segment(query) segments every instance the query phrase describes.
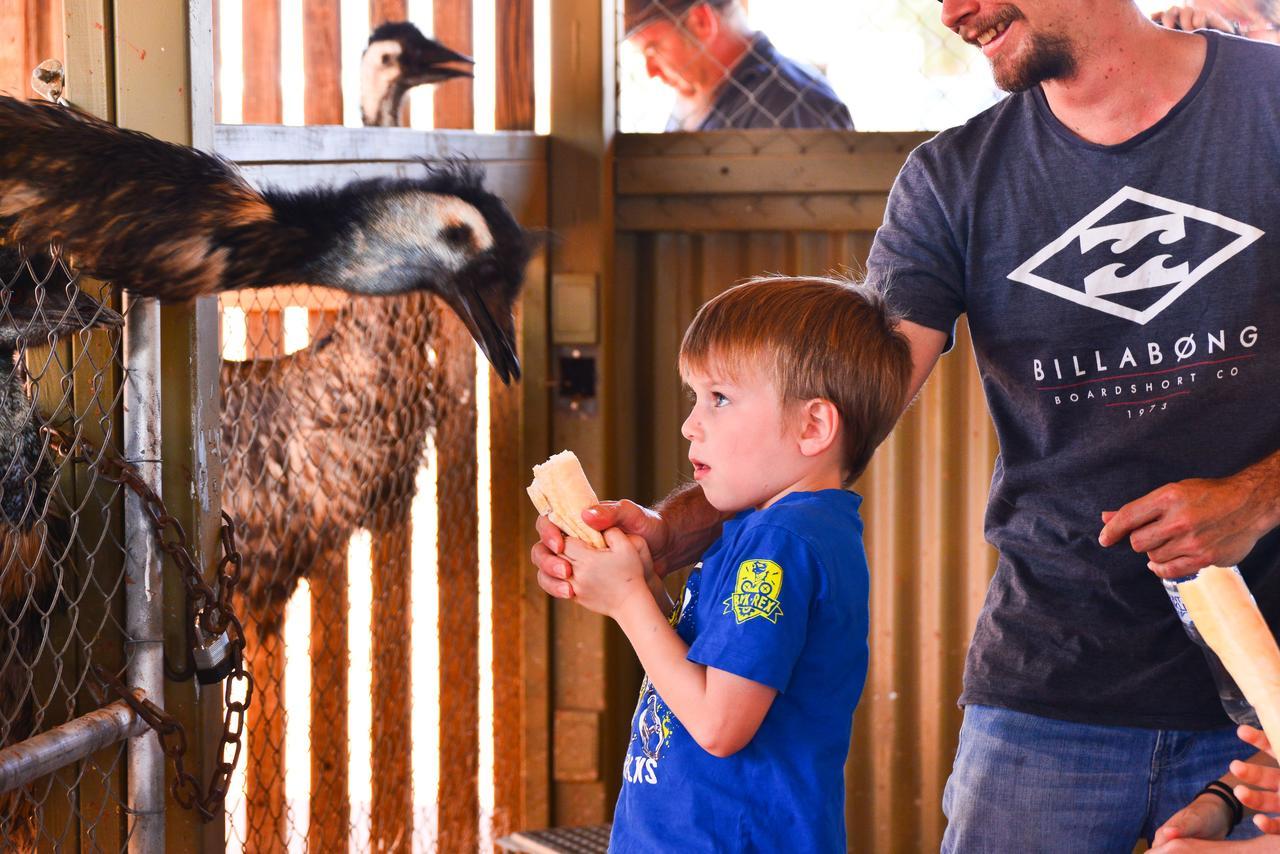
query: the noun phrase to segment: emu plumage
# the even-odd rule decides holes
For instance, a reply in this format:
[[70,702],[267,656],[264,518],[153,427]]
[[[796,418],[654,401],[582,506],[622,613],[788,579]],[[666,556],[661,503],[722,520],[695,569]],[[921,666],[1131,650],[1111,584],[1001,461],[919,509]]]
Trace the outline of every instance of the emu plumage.
[[417,179],[367,179],[339,187],[290,192],[253,189],[234,167],[217,156],[120,128],[68,108],[0,96],[0,235],[35,245],[59,243],[83,271],[140,295],[173,301],[233,289],[300,283],[326,285],[357,294],[382,296],[419,291],[435,293],[461,318],[504,382],[519,376],[511,307],[518,295],[532,242],[498,197],[484,189],[479,171],[456,165]]

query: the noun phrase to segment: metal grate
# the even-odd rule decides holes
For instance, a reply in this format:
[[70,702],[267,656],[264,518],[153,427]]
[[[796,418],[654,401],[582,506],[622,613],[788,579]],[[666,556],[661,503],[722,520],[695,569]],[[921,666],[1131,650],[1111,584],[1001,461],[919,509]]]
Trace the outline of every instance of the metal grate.
[[[852,116],[853,125],[860,131],[936,130],[956,125],[1000,98],[983,56],[942,26],[936,0],[734,0],[710,3],[721,25],[765,34],[779,53],[818,76],[812,83],[779,65],[756,43],[731,66],[713,57],[721,53],[692,16],[690,0],[621,0],[618,5],[619,63],[619,129],[625,132],[762,128],[843,128],[839,114],[824,93],[827,85]],[[680,96],[662,77],[675,81],[683,75],[694,89],[714,87],[714,95]],[[658,20],[658,26],[635,32],[636,20]]]
[[[119,334],[88,330],[120,325],[120,317],[84,291],[77,275],[56,255],[0,246],[0,455],[0,747],[12,746],[97,707],[85,689],[94,662],[122,674],[129,650],[123,617],[123,510],[118,488],[99,476],[95,466],[75,466],[54,454],[45,424],[90,440],[101,449],[117,445],[123,385]],[[0,797],[0,851],[71,848],[112,851],[126,846],[129,827],[122,791],[124,746],[119,744]]]

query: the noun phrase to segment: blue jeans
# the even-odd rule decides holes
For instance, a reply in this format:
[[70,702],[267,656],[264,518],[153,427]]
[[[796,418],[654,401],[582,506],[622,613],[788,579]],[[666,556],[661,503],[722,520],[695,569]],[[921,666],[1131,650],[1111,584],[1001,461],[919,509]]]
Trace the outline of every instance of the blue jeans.
[[[1252,755],[1255,751],[1235,736],[1233,728],[1205,731],[1156,730],[1071,723],[1000,708],[966,706],[955,765],[944,792],[943,809],[949,821],[942,847],[943,854],[1005,854],[1042,851],[1089,854],[1130,854],[1139,838],[1148,840],[1171,815],[1186,806],[1205,784],[1225,773],[1231,760]],[[1235,839],[1259,835],[1252,823],[1245,821],[1230,836]]]

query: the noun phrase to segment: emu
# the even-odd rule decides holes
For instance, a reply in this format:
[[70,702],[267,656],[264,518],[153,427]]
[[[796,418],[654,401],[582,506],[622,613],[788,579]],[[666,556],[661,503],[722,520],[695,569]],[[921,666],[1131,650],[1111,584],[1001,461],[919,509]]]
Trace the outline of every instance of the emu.
[[255,191],[230,164],[216,156],[119,128],[69,108],[0,96],[0,236],[35,245],[58,244],[75,259],[80,270],[139,295],[176,300],[233,289],[300,283],[326,285],[358,294],[383,296],[424,291],[436,293],[460,317],[505,382],[520,373],[509,306],[517,296],[530,252],[529,238],[502,203],[460,168],[417,179],[372,179],[296,192]]
[[[445,351],[437,337],[444,307],[427,292],[380,299],[355,296],[340,310],[334,326],[303,350],[279,358],[223,363],[223,408],[224,506],[241,521],[248,652],[263,691],[280,690],[266,673],[281,663],[283,608],[303,576],[328,600],[345,597],[347,542],[358,527],[378,532],[404,529],[429,434],[441,411],[458,397],[445,380],[444,362],[472,358],[471,352]],[[423,37],[411,23],[393,23],[375,29],[362,58],[362,112],[366,125],[397,126],[405,93],[414,85],[470,75],[466,70],[441,71],[440,61],[469,62],[466,58]],[[283,724],[269,702],[251,714],[248,768],[251,846],[268,847],[276,842],[283,811],[280,746]],[[345,731],[313,742],[313,788],[344,791]],[[340,703],[344,699],[328,685],[313,685],[313,721],[326,715],[315,703]],[[333,680],[345,684],[341,657],[333,668]],[[329,814],[325,826],[345,824],[346,818]],[[344,844],[339,840],[315,839],[315,847]],[[495,308],[510,318],[511,302]],[[327,661],[334,650],[312,652]]]
[[[120,327],[123,318],[69,283],[52,257],[40,254],[24,260],[15,248],[0,246],[0,427],[0,747],[32,737],[36,725],[32,670],[43,644],[58,587],[55,567],[66,538],[60,508],[53,499],[56,472],[41,432],[43,422],[26,387],[28,376],[22,356],[25,348],[86,329]],[[0,795],[0,847],[7,851],[34,851],[38,830],[36,804],[25,787]]]

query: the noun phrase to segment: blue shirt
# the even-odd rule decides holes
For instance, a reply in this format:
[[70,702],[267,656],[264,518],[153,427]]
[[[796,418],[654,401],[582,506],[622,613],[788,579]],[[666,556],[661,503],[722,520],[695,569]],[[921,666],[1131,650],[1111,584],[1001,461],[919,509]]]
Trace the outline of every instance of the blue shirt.
[[678,613],[677,632],[691,646],[687,659],[773,687],[779,692],[751,743],[730,757],[718,758],[702,750],[646,679],[636,708],[610,845],[610,852],[828,852],[845,850],[843,766],[849,749],[853,713],[865,681],[868,657],[868,573],[858,509],[862,499],[854,493],[833,489],[787,495],[764,511],[744,511],[730,521],[689,578]]
[[[854,126],[848,109],[821,75],[781,55],[763,33],[757,33],[748,50],[735,65],[717,92],[711,108],[696,130],[701,131],[732,129],[769,129],[776,128],[853,130]],[[680,119],[673,115],[668,122],[667,131],[680,131]]]
[[[1203,71],[1190,90],[1153,126],[1121,144],[1085,142],[1056,118],[1039,86],[1011,96],[961,127],[941,134],[912,153],[895,184],[867,264],[872,278],[886,284],[889,299],[912,321],[949,333],[963,312],[1000,444],[985,520],[985,535],[999,552],[998,565],[970,647],[961,701],[1093,724],[1198,730],[1228,724],[1203,655],[1186,637],[1161,585],[1127,541],[1107,549],[1098,545],[1101,515],[1170,482],[1231,475],[1280,449],[1280,196],[1275,175],[1280,156],[1280,47],[1209,32]],[[1263,538],[1240,566],[1265,617],[1280,626],[1280,529]]]

